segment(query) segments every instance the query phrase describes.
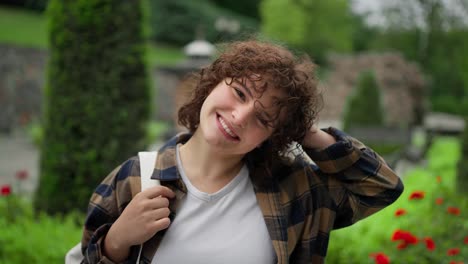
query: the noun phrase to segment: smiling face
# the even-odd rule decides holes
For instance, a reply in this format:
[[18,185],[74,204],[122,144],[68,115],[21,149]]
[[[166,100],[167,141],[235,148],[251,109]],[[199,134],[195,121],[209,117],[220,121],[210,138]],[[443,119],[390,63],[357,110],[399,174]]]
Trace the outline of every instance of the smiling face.
[[242,80],[234,80],[230,78],[226,78],[217,85],[207,97],[202,106],[200,114],[200,124],[195,134],[200,134],[211,147],[233,154],[243,155],[249,152],[266,140],[273,132],[278,118],[278,108],[275,103],[283,96],[277,89],[267,88],[264,92],[259,92],[255,87],[262,84],[250,81],[246,78]]

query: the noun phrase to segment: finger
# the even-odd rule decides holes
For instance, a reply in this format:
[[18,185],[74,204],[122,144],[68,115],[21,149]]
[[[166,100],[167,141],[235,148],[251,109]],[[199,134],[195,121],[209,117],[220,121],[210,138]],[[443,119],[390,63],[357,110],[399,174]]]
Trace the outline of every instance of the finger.
[[150,208],[153,209],[157,209],[167,207],[165,208],[169,207],[169,199],[165,198],[167,197],[160,196],[152,199],[150,199]]
[[168,228],[171,222],[169,218],[167,217],[165,217],[153,222],[153,227],[156,232],[157,232],[164,229]]
[[175,196],[174,192],[172,190],[165,186],[155,186],[151,187],[142,192],[142,196],[143,195],[148,198],[155,198],[161,196],[169,198],[174,198]]
[[[160,208],[156,209],[151,212],[151,218],[155,220],[156,221],[163,218],[167,218],[170,214],[170,209],[166,207],[162,208]],[[149,214],[148,216],[150,216]]]

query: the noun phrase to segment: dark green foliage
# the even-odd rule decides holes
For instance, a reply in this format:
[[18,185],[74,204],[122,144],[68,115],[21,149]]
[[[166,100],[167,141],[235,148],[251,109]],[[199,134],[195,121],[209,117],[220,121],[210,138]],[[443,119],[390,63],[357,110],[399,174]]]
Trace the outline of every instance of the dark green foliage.
[[344,123],[343,127],[345,131],[348,131],[350,127],[355,126],[363,127],[380,126],[384,124],[384,118],[381,100],[380,91],[374,75],[371,71],[366,71],[360,74],[357,85],[353,94],[348,100],[344,115],[343,122]]
[[458,190],[460,194],[465,194],[466,196],[466,191],[468,188],[468,118],[465,118],[465,128],[464,132],[462,136],[462,140],[461,155],[460,159],[458,163],[457,180],[457,190]]
[[44,122],[44,136],[41,148],[40,170],[41,174],[38,191],[35,198],[35,208],[52,213],[66,212],[75,209],[85,210],[92,192],[101,180],[116,166],[144,148],[145,128],[150,112],[150,90],[147,70],[144,58],[146,45],[143,24],[144,16],[140,1],[86,0],[52,0],[48,6],[50,41],[50,56],[46,89],[46,100]]
[[[258,26],[256,20],[218,7],[206,0],[193,1],[179,0],[159,0],[150,2],[152,16],[151,17],[152,39],[158,42],[180,45],[184,45],[198,37],[203,37],[212,42],[225,41],[236,38],[237,33],[248,34],[256,31]],[[215,26],[216,20],[221,17],[231,20],[237,20],[240,24],[239,32],[218,31]],[[204,36],[196,36],[200,34]]]
[[5,5],[9,5],[16,6],[22,8],[34,10],[39,11],[44,11],[46,8],[48,1],[49,0],[0,0],[0,4]]
[[230,0],[212,0],[215,4],[223,8],[231,10],[242,15],[256,19],[259,19],[259,4],[262,0],[238,0],[234,1]]

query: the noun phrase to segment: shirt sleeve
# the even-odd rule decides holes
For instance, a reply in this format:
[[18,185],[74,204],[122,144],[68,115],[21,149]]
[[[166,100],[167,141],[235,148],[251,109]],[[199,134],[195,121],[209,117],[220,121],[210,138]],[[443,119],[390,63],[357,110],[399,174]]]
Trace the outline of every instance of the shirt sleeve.
[[329,192],[337,207],[337,212],[334,228],[340,228],[348,226],[380,210],[394,202],[403,192],[403,184],[400,178],[379,155],[356,139],[335,128],[330,128],[323,130],[335,138],[337,142],[322,150],[318,150],[303,148],[309,157],[315,162],[319,169],[316,173],[320,174],[326,183]]
[[103,243],[106,235],[112,225],[120,215],[125,207],[139,190],[135,187],[140,185],[139,180],[137,184],[133,175],[139,175],[139,165],[135,157],[128,160],[113,170],[98,186],[92,195],[88,207],[87,216],[85,222],[83,236],[81,241],[84,258],[83,263],[95,264],[94,263],[110,264],[115,263],[103,255]]

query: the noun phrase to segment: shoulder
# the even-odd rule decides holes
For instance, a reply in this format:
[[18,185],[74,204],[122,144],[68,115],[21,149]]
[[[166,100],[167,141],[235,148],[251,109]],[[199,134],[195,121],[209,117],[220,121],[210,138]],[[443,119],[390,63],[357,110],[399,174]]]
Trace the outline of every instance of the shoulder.
[[99,203],[103,202],[107,203],[114,199],[121,201],[125,201],[129,200],[140,191],[141,180],[140,179],[140,168],[138,156],[133,156],[120,164],[110,172],[104,180],[97,186],[91,199],[91,203]]

